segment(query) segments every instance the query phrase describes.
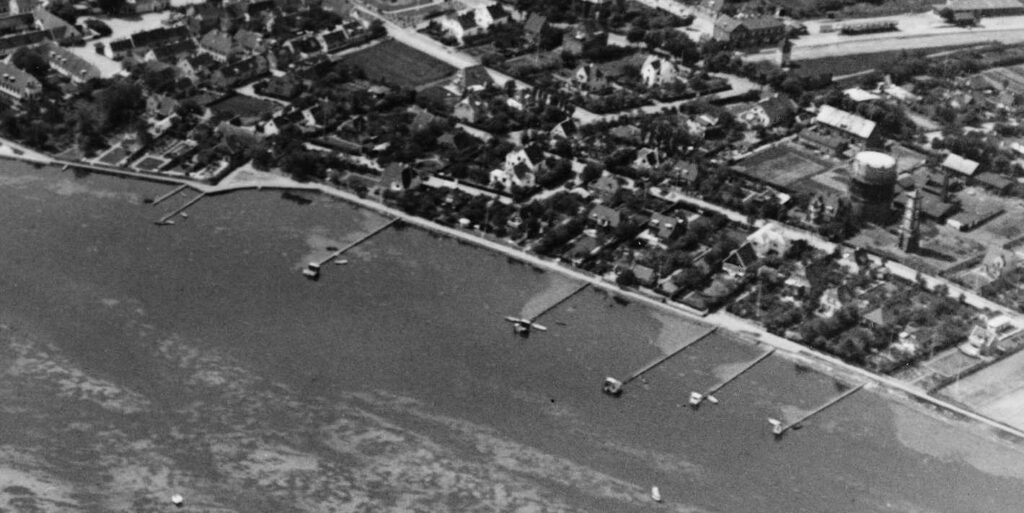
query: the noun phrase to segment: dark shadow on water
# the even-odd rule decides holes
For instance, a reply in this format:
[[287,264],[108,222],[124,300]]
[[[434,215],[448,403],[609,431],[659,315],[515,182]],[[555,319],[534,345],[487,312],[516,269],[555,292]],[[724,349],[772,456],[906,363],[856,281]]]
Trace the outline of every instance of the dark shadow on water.
[[308,205],[314,202],[313,200],[304,196],[295,193],[290,191],[286,191],[281,194],[282,199],[288,200],[297,204],[302,205]]

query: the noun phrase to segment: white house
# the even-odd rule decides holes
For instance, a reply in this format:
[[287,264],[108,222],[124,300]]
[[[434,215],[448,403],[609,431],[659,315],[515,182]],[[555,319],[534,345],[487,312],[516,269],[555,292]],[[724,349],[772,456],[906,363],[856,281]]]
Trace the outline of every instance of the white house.
[[543,163],[544,155],[540,147],[533,145],[510,151],[506,156],[504,168],[510,170],[521,164],[525,164],[530,171],[535,171]]
[[461,43],[465,37],[480,34],[483,30],[477,23],[474,13],[471,11],[460,15],[452,13],[440,18],[437,22],[441,28]]
[[645,86],[649,87],[653,87],[666,84],[681,79],[683,72],[683,68],[661,57],[650,55],[643,63],[640,69],[641,79]]
[[524,163],[520,163],[510,168],[503,168],[492,170],[490,174],[490,186],[496,188],[508,190],[514,187],[524,187],[529,188],[536,185],[536,176],[532,169]]
[[476,24],[480,29],[487,30],[491,25],[506,23],[510,20],[510,16],[499,4],[492,4],[490,5],[476,8],[473,12]]

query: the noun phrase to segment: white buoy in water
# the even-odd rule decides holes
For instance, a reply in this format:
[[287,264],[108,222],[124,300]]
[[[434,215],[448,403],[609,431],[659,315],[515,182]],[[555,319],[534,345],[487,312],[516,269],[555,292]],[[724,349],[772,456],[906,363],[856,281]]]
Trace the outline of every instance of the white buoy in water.
[[171,497],[171,501],[176,507],[180,507],[179,508],[183,506],[184,500],[183,496],[179,494],[175,494]]
[[659,488],[657,486],[653,486],[651,490],[651,498],[656,502],[662,502],[662,499]]

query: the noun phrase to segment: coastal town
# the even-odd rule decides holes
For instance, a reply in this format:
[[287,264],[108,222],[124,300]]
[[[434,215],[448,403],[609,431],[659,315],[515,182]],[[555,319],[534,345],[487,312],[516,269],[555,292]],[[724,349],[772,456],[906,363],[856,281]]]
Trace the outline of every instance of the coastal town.
[[[215,193],[249,175],[316,191],[333,190],[577,273],[603,285],[732,329],[750,330],[884,381],[974,414],[1009,432],[1024,433],[1024,208],[1024,6],[1019,0],[951,0],[934,6],[918,2],[735,2],[726,0],[251,0],[194,3],[169,0],[12,1],[0,5],[0,98],[0,137],[7,141],[4,156],[180,184]],[[185,211],[182,206],[160,221],[166,226]],[[305,275],[318,279],[320,265],[310,266]]]

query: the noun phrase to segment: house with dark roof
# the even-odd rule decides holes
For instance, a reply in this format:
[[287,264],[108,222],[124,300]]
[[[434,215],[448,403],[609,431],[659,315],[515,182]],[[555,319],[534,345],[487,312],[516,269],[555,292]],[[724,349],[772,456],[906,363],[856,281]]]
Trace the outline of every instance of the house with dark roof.
[[484,29],[476,24],[476,19],[472,11],[461,14],[451,14],[444,16],[437,20],[438,25],[446,32],[461,43],[465,37],[473,36],[482,33]]
[[758,257],[751,243],[746,242],[728,254],[722,263],[722,268],[728,273],[734,276],[744,275],[745,271],[758,261]]
[[594,225],[601,228],[615,229],[621,224],[623,217],[621,212],[605,205],[595,205],[587,215],[588,221]]
[[188,56],[179,59],[176,64],[177,67],[183,76],[193,81],[198,81],[205,80],[216,68],[220,67],[221,63],[207,53],[200,53]]
[[292,99],[298,96],[302,91],[303,84],[299,79],[290,74],[280,76],[274,76],[268,79],[262,92],[263,95],[284,99]]
[[136,33],[131,36],[133,48],[153,47],[171,44],[180,42],[190,40],[191,36],[186,27],[180,26],[176,27],[163,27]]
[[568,261],[578,266],[584,262],[599,251],[601,247],[600,241],[597,238],[584,235],[576,240],[573,244],[571,248],[564,252],[561,256],[563,260]]
[[520,164],[525,164],[531,171],[535,171],[543,164],[545,156],[542,149],[536,145],[532,144],[525,147],[513,150],[506,155],[504,168],[510,169]]
[[473,12],[475,18],[476,24],[486,30],[491,26],[497,24],[501,24],[509,22],[511,18],[510,13],[504,10],[500,4],[495,3],[485,6],[476,8]]
[[266,59],[260,56],[254,56],[222,67],[213,72],[209,80],[210,84],[215,87],[221,89],[231,88],[253,79],[262,74],[268,71],[267,63]]
[[150,116],[158,118],[165,118],[175,113],[180,104],[178,100],[162,94],[149,94],[146,99],[146,111]]
[[567,139],[577,133],[578,128],[574,120],[570,117],[554,126],[549,133],[550,137],[554,139]]
[[382,192],[385,191],[398,192],[415,189],[422,184],[422,180],[416,172],[408,166],[398,163],[390,163],[383,171],[378,186]]
[[0,62],[0,95],[6,103],[14,104],[18,104],[22,101],[38,94],[42,91],[42,85],[35,77],[11,64],[4,62]]
[[204,35],[201,39],[199,45],[202,50],[218,61],[225,62],[242,51],[229,33],[218,30],[213,30]]
[[733,47],[739,47],[762,46],[776,44],[784,38],[786,33],[785,24],[779,19],[769,16],[762,16],[741,18],[722,16],[714,24],[713,39]]
[[349,40],[344,30],[339,30],[327,33],[320,36],[321,42],[328,53],[332,53],[344,49],[349,44]]
[[189,5],[186,12],[185,25],[191,34],[198,35],[205,34],[220,27],[220,18],[224,12],[221,6],[208,2],[200,3]]
[[304,59],[324,53],[324,48],[318,39],[313,36],[302,36],[285,42],[283,46],[291,49],[299,58]]
[[674,161],[669,168],[668,177],[672,182],[682,184],[691,187],[699,180],[700,174],[700,170],[697,163],[690,161]]
[[195,42],[190,39],[177,42],[149,48],[143,59],[148,61],[155,60],[170,63],[174,63],[186,56],[195,54],[198,48]]
[[483,65],[475,65],[457,71],[453,80],[453,87],[459,94],[480,91],[495,83],[493,79],[487,70]]
[[495,188],[506,190],[510,190],[514,187],[519,187],[530,188],[536,186],[536,175],[530,167],[524,163],[519,163],[512,167],[499,168],[491,171],[489,186]]
[[586,91],[597,91],[605,88],[609,86],[609,82],[602,68],[592,63],[585,63],[578,66],[573,72],[573,81],[577,86]]
[[767,98],[763,99],[739,114],[738,119],[748,127],[755,128],[760,127],[768,128],[787,123],[794,118],[797,108],[796,103],[786,95],[777,94]]

